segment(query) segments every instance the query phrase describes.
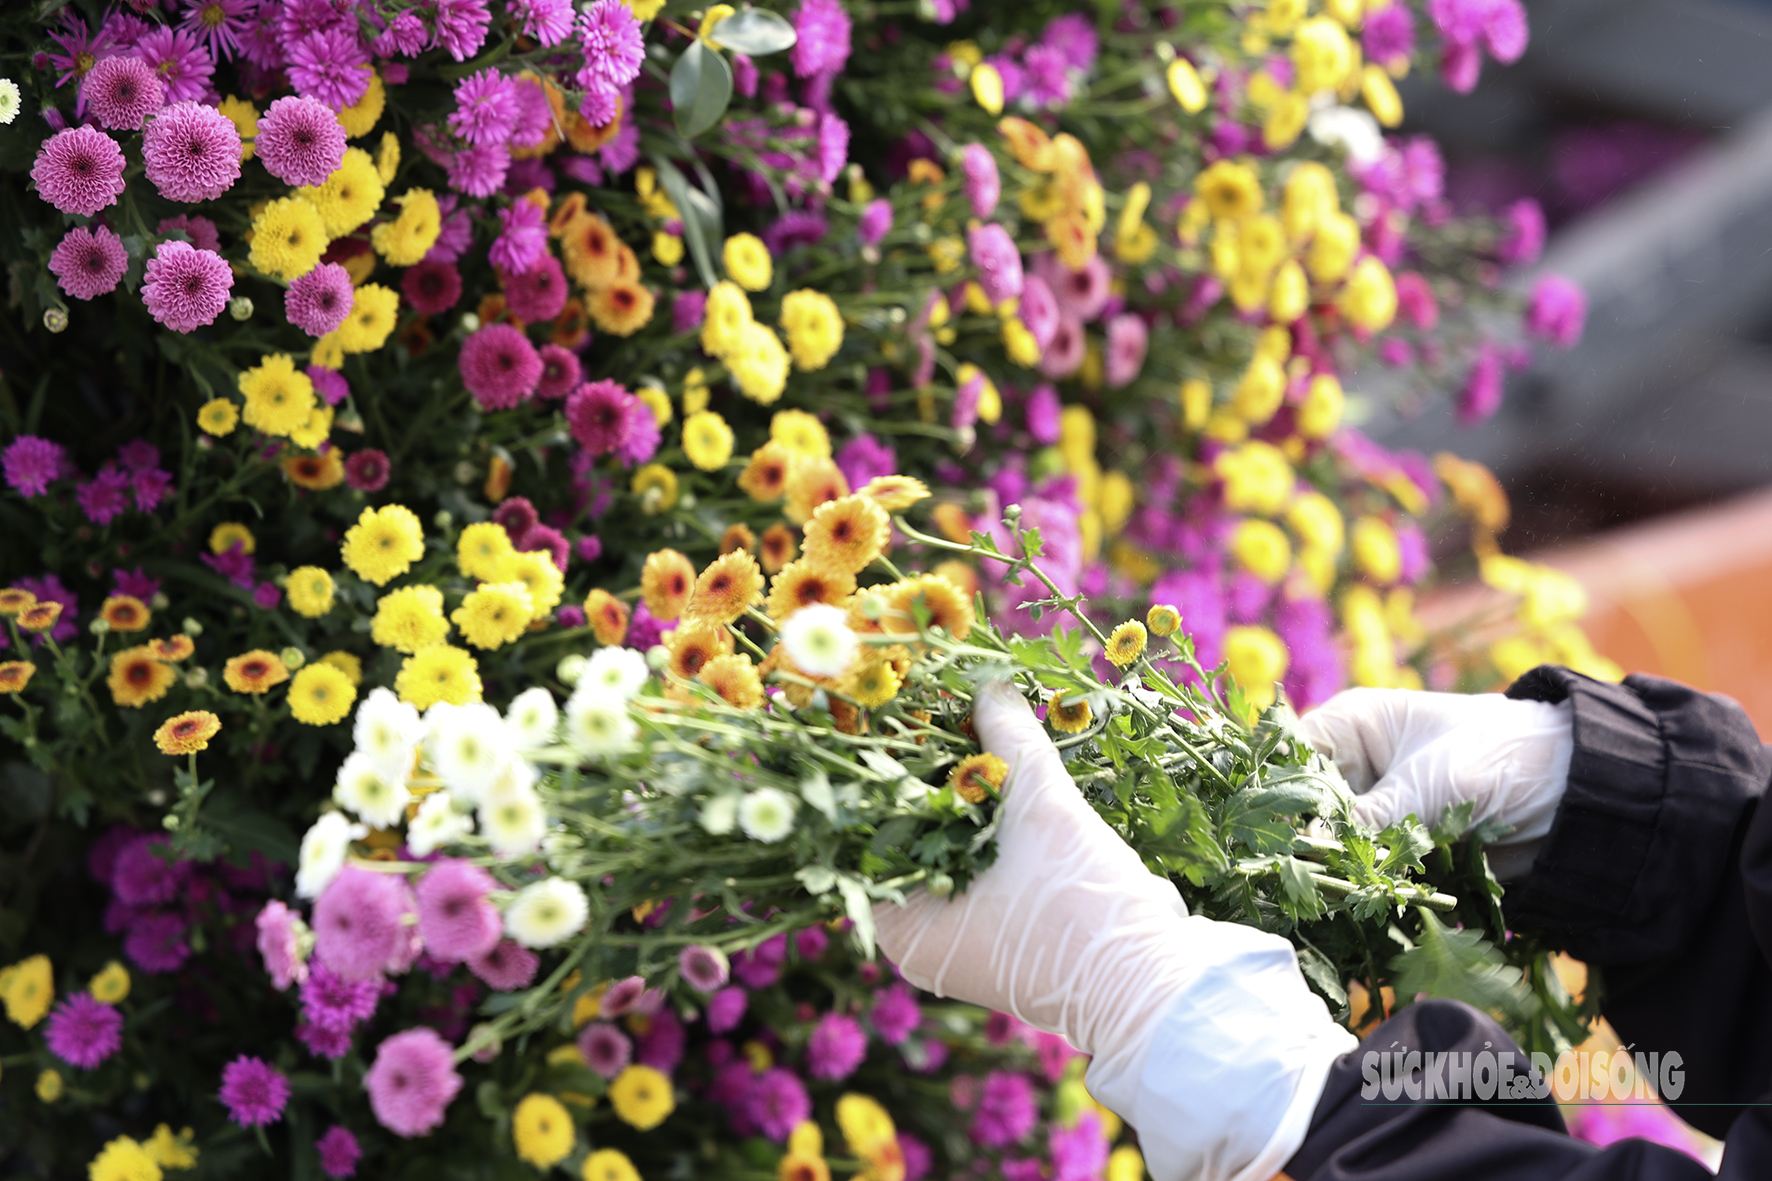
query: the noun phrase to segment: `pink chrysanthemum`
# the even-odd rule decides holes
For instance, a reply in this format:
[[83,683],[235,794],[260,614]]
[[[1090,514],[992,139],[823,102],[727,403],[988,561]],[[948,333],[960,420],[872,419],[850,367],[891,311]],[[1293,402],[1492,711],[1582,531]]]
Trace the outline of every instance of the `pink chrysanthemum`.
[[803,78],[826,72],[836,72],[842,69],[851,52],[851,22],[840,0],[805,0],[793,17],[797,39],[789,55],[796,74]]
[[240,176],[241,139],[233,122],[214,108],[187,100],[164,108],[150,120],[144,132],[143,149],[146,176],[166,199],[187,203],[214,199],[227,191]]
[[434,12],[435,41],[458,62],[466,60],[478,52],[486,37],[491,18],[486,0],[437,0]]
[[813,1078],[828,1081],[836,1081],[848,1077],[860,1064],[866,1053],[867,1036],[856,1020],[845,1014],[832,1012],[825,1015],[813,1029],[807,1044],[807,1070]]
[[98,1001],[87,992],[73,994],[56,1006],[49,1018],[45,1031],[45,1040],[49,1050],[59,1058],[80,1069],[93,1069],[121,1048],[123,1021],[121,1013],[112,1006]]
[[1025,275],[1018,307],[1018,315],[1033,337],[1040,349],[1044,350],[1057,330],[1060,313],[1056,299],[1046,281],[1038,275]]
[[353,1177],[362,1154],[357,1138],[351,1131],[341,1125],[335,1125],[316,1141],[315,1146],[322,1170],[328,1177],[340,1179]]
[[454,307],[462,294],[462,283],[460,275],[453,263],[428,258],[407,269],[402,279],[402,293],[415,310],[424,315],[440,314]]
[[1039,1114],[1033,1090],[1027,1076],[1015,1072],[991,1071],[984,1080],[970,1133],[974,1142],[989,1148],[1005,1148],[1019,1141],[1033,1128]]
[[979,273],[979,282],[988,300],[994,305],[1019,296],[1023,288],[1023,269],[1019,251],[1014,241],[999,223],[986,223],[968,231],[969,254]]
[[357,19],[351,4],[339,3],[334,0],[282,0],[281,4],[272,6],[278,8],[279,32],[285,42],[291,42],[314,33],[331,29],[354,27]]
[[502,917],[486,896],[498,885],[488,873],[463,860],[446,860],[434,864],[419,880],[415,890],[418,906],[418,932],[432,958],[451,963],[461,962],[489,952],[499,941],[502,930]]
[[613,1079],[631,1062],[633,1050],[632,1043],[616,1026],[606,1021],[594,1021],[587,1024],[579,1035],[577,1044],[591,1070],[607,1079]]
[[752,1081],[744,1098],[744,1112],[762,1134],[779,1143],[785,1142],[795,1127],[812,1116],[812,1106],[804,1084],[791,1070],[777,1067],[765,1072]]
[[183,333],[213,322],[226,305],[233,282],[233,274],[227,262],[215,253],[197,249],[186,243],[169,240],[160,244],[154,257],[147,262],[142,290],[143,300],[153,318],[175,331]]
[[51,255],[47,269],[56,276],[61,290],[73,298],[88,300],[113,291],[121,280],[128,263],[128,255],[120,237],[101,224],[90,228],[78,227],[68,231]]
[[555,46],[565,41],[572,31],[573,10],[571,0],[511,0],[509,7],[513,18],[517,21],[520,32],[545,47]]
[[503,273],[521,273],[536,265],[546,251],[548,236],[545,211],[538,205],[526,199],[521,199],[498,211],[502,230],[488,251],[489,261]]
[[1540,278],[1532,290],[1526,317],[1527,331],[1563,349],[1571,348],[1579,341],[1584,329],[1587,310],[1587,300],[1584,290],[1574,282],[1560,275],[1550,274]]
[[885,198],[876,198],[864,207],[857,224],[857,239],[862,246],[877,246],[892,228],[894,221],[894,213],[890,201]]
[[257,946],[267,972],[278,990],[282,991],[308,978],[308,966],[301,954],[297,928],[298,916],[282,902],[274,899],[267,903],[256,918]]
[[581,365],[576,355],[569,350],[557,344],[547,344],[540,349],[540,356],[543,367],[536,391],[536,397],[546,400],[557,400],[565,398],[579,383],[581,378]]
[[459,358],[459,369],[465,385],[481,407],[487,410],[510,409],[531,396],[541,375],[542,363],[535,349],[519,330],[507,324],[494,323],[475,332],[463,343]]
[[41,197],[62,212],[90,217],[113,204],[124,190],[124,158],[121,148],[110,136],[90,126],[81,126],[60,131],[42,144],[30,174]]
[[295,42],[289,51],[286,69],[291,83],[298,93],[318,100],[334,110],[340,110],[356,103],[368,90],[370,74],[368,54],[359,42],[354,29],[334,28],[310,34]]
[[268,1125],[280,1121],[291,1092],[288,1079],[263,1059],[242,1055],[224,1068],[219,1098],[228,1109],[233,1122],[248,1127]]
[[180,26],[202,41],[212,56],[228,60],[241,50],[241,38],[250,32],[258,6],[254,0],[185,0],[186,15]]
[[414,57],[423,51],[430,37],[417,10],[408,9],[392,18],[385,29],[373,40],[370,47],[373,54],[379,57]]
[[616,448],[615,453],[624,466],[630,467],[650,461],[656,453],[661,441],[661,433],[658,421],[652,409],[643,402],[634,407],[632,426],[627,435]]
[[1108,320],[1106,328],[1105,374],[1109,388],[1120,388],[1130,383],[1141,372],[1148,348],[1148,327],[1142,317],[1130,312],[1117,315]]
[[644,47],[639,21],[623,0],[597,0],[580,15],[577,29],[585,58],[583,73],[599,78],[612,87],[620,88],[638,76],[644,57]]
[[579,113],[588,122],[594,126],[602,127],[614,120],[620,112],[621,91],[599,75],[586,70],[578,74],[576,80],[585,92],[579,104]]
[[174,231],[182,231],[194,247],[216,253],[220,252],[219,232],[214,222],[205,217],[182,214],[174,217],[162,219],[157,225],[156,234],[168,238]]
[[989,218],[997,206],[1001,193],[1000,173],[992,153],[982,143],[972,143],[965,148],[962,157],[965,193],[976,217]]
[[350,1052],[353,1042],[353,1030],[347,1029],[324,1027],[301,1021],[295,1029],[295,1036],[313,1055],[335,1061]]
[[1469,425],[1486,420],[1498,410],[1504,400],[1506,375],[1504,359],[1499,349],[1493,343],[1485,342],[1481,347],[1459,396],[1457,416],[1461,423]]
[[383,981],[379,979],[346,980],[332,972],[323,964],[316,964],[300,991],[303,1015],[310,1024],[328,1030],[348,1032],[374,1015],[382,993]]
[[166,103],[201,100],[209,90],[214,66],[210,53],[192,32],[158,25],[136,41],[133,51],[152,68],[163,83]]
[[391,475],[391,466],[386,453],[378,449],[365,449],[352,453],[345,462],[345,476],[347,485],[354,490],[364,492],[377,492],[386,487]]
[[748,1007],[748,993],[742,986],[732,985],[717,991],[709,1000],[707,1008],[707,1019],[709,1031],[717,1035],[726,1033],[735,1028],[743,1018]]
[[341,373],[336,370],[323,367],[309,365],[304,371],[314,385],[315,390],[329,406],[336,406],[345,400],[351,393],[348,383]]
[[489,951],[483,955],[469,959],[467,963],[472,974],[497,991],[510,991],[527,987],[533,980],[539,965],[539,956],[509,938],[501,940]]
[[402,959],[409,938],[403,921],[412,908],[410,892],[402,880],[348,865],[324,888],[313,909],[316,958],[348,981],[375,978]]
[[487,68],[462,79],[454,89],[455,108],[448,117],[448,126],[460,139],[471,145],[501,141],[509,136],[519,110],[515,84],[496,68]]
[[902,984],[895,984],[876,994],[876,999],[870,1018],[882,1041],[889,1045],[900,1045],[916,1030],[922,1019],[921,1009],[910,990]]
[[538,81],[528,78],[513,79],[514,115],[510,137],[510,144],[516,148],[532,148],[542,145],[553,126],[553,116],[546,92]]
[[313,337],[320,337],[337,329],[345,320],[354,306],[354,292],[349,273],[338,263],[323,263],[292,282],[285,294],[285,309],[288,320]]
[[469,196],[483,198],[489,197],[498,192],[503,185],[510,163],[509,150],[504,144],[495,142],[467,147],[455,153],[448,167],[448,179],[451,187]]
[[608,454],[622,445],[633,431],[639,410],[643,408],[639,399],[613,380],[604,379],[581,386],[568,397],[565,413],[572,435],[590,455]]
[[273,102],[258,122],[255,148],[257,156],[272,175],[291,185],[314,186],[321,185],[342,162],[346,145],[346,134],[335,113],[317,98],[285,96]]
[[[568,294],[568,287],[561,263],[550,255],[542,253],[531,265],[517,273],[505,272],[502,276],[508,311],[519,319],[529,323],[554,319],[563,311]],[[563,397],[564,392],[554,396]]]
[[60,445],[48,439],[32,435],[19,435],[0,454],[0,467],[9,486],[27,498],[43,495],[52,481],[62,476],[68,465],[65,449]]
[[690,945],[681,951],[679,957],[679,969],[684,981],[699,992],[711,994],[726,984],[729,978],[729,962],[726,956],[716,948],[700,945]]
[[435,1031],[424,1026],[397,1033],[381,1042],[373,1064],[363,1078],[374,1115],[381,1124],[402,1137],[411,1138],[425,1134],[443,1123],[446,1109],[463,1084],[454,1066],[451,1046]]
[[165,97],[164,87],[149,65],[135,56],[115,56],[104,58],[95,63],[81,83],[81,95],[101,127],[113,130],[140,131],[145,119],[163,105]]

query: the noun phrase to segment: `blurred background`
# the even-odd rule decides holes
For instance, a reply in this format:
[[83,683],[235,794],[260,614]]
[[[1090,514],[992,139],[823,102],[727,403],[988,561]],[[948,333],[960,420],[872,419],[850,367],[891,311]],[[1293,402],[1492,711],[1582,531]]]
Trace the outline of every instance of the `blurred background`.
[[[1585,337],[1571,352],[1542,351],[1530,368],[1510,374],[1506,401],[1496,416],[1472,428],[1457,425],[1445,400],[1417,415],[1405,411],[1363,424],[1391,446],[1454,451],[1491,466],[1510,494],[1514,518],[1502,542],[1507,549],[1567,570],[1586,584],[1594,606],[1587,626],[1597,648],[1629,670],[1657,673],[1730,695],[1745,704],[1764,735],[1772,731],[1772,414],[1772,0],[1527,0],[1533,34],[1529,51],[1514,67],[1487,67],[1474,94],[1456,96],[1429,79],[1413,78],[1404,96],[1409,130],[1430,133],[1445,150],[1448,200],[1496,210],[1528,196],[1541,204],[1551,233],[1540,270],[1565,274],[1585,287],[1591,304]],[[1462,609],[1482,593],[1474,587],[1436,605],[1443,612]]]

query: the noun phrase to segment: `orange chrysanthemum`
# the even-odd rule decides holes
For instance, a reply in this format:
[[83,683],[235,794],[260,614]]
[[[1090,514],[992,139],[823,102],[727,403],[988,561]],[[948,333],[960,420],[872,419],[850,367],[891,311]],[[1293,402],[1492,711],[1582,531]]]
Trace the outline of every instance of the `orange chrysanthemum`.
[[696,582],[695,568],[686,557],[677,551],[666,549],[649,554],[642,569],[641,584],[643,601],[653,616],[662,622],[672,622],[679,618],[688,604]]
[[970,755],[956,765],[949,778],[948,785],[962,798],[971,803],[977,804],[998,793],[1007,774],[1008,766],[1000,757],[987,753]]
[[613,646],[621,644],[627,635],[630,616],[628,607],[618,599],[602,588],[596,588],[591,591],[583,603],[588,624],[599,644]]
[[630,281],[616,281],[608,286],[594,291],[588,301],[588,312],[593,322],[603,331],[618,337],[631,336],[650,322],[654,311],[655,300],[651,292],[640,284]]
[[315,491],[326,490],[336,487],[345,480],[345,470],[340,453],[335,447],[322,454],[290,456],[283,461],[282,468],[287,478],[299,487]]
[[765,608],[772,619],[783,620],[803,607],[818,603],[838,605],[856,591],[855,578],[846,571],[830,569],[807,561],[796,561],[783,568],[774,578]]
[[18,626],[25,631],[34,632],[44,632],[53,628],[59,619],[63,609],[61,602],[51,600],[36,602],[20,611],[17,617]]
[[610,225],[601,215],[587,213],[574,218],[565,228],[561,236],[566,268],[573,279],[588,290],[599,290],[614,281],[619,267],[619,239]]
[[194,653],[194,641],[186,634],[177,634],[169,639],[150,641],[147,646],[154,657],[162,661],[174,663],[181,662]]
[[872,478],[860,491],[860,495],[870,498],[888,512],[900,511],[930,496],[929,488],[921,480],[900,475],[889,475]]
[[772,574],[781,570],[794,560],[798,549],[798,544],[793,530],[785,524],[778,523],[766,529],[760,540],[760,556],[763,569]]
[[583,192],[575,190],[567,195],[550,217],[548,224],[550,235],[557,239],[562,237],[575,220],[586,212],[586,197]]
[[915,606],[920,605],[928,613],[930,627],[941,627],[954,640],[965,640],[975,622],[972,604],[953,583],[940,575],[926,574],[892,584],[887,590],[887,602],[892,609],[882,620],[883,630],[893,633],[912,632],[916,630]]
[[24,689],[36,671],[34,663],[27,661],[0,662],[0,693],[16,694]]
[[177,679],[177,674],[165,663],[155,658],[150,647],[140,646],[118,651],[111,659],[107,683],[116,704],[123,707],[138,708],[165,696]]
[[155,731],[154,741],[162,752],[169,755],[186,755],[207,749],[208,741],[222,729],[220,719],[212,712],[199,710],[179,714],[167,720]]
[[946,579],[956,587],[969,603],[974,598],[979,588],[978,573],[971,565],[957,559],[937,563],[932,572]]
[[1064,733],[1075,734],[1086,730],[1093,720],[1092,710],[1086,698],[1081,696],[1069,701],[1059,696],[1050,702],[1047,709],[1047,722],[1056,730]]
[[263,650],[254,650],[227,660],[224,669],[224,680],[236,693],[263,694],[276,685],[288,680],[290,675],[285,664],[276,654]]
[[714,691],[728,705],[738,709],[754,709],[762,706],[764,695],[759,672],[748,656],[741,654],[728,654],[713,658],[705,663],[698,674],[700,680]]
[[125,595],[115,595],[105,600],[100,609],[100,616],[113,631],[126,632],[139,631],[146,627],[151,617],[150,609],[136,597]]
[[739,550],[750,552],[756,552],[757,539],[753,529],[741,522],[728,526],[721,538],[720,551],[722,555]]
[[686,610],[687,616],[728,625],[743,616],[747,609],[761,600],[764,580],[755,560],[748,552],[740,550],[725,554],[709,564],[699,577]]
[[881,554],[890,538],[891,524],[885,510],[869,497],[851,495],[819,505],[805,526],[803,548],[807,560],[826,569],[859,572]]
[[582,300],[575,296],[567,300],[561,313],[552,321],[551,342],[574,351],[581,349],[589,342],[589,318]]
[[784,514],[794,524],[804,524],[821,505],[848,496],[850,491],[846,479],[833,460],[826,458],[802,458],[791,470],[787,481]]
[[695,680],[707,664],[717,657],[732,653],[734,640],[724,626],[707,621],[693,621],[679,627],[666,636],[665,645],[669,654],[668,666],[671,673],[686,680]]
[[1117,667],[1124,668],[1133,663],[1145,650],[1148,638],[1145,626],[1137,621],[1126,621],[1117,626],[1109,637],[1105,652],[1106,658]]
[[965,543],[970,539],[971,529],[971,519],[962,506],[952,502],[946,502],[936,506],[932,513],[932,519],[943,536],[948,540],[958,543]]
[[737,480],[738,486],[754,500],[767,503],[780,499],[786,492],[788,481],[796,464],[796,457],[784,446],[772,440],[755,449]]
[[19,614],[37,602],[35,595],[30,591],[16,587],[0,588],[0,616],[11,617]]

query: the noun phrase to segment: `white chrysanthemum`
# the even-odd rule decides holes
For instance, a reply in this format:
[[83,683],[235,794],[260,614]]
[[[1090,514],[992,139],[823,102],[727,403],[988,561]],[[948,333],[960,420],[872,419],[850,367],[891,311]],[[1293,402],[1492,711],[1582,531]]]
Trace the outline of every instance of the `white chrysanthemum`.
[[428,731],[426,746],[429,763],[452,795],[466,803],[477,804],[516,756],[512,733],[494,708],[482,702],[459,706],[433,706],[426,716]]
[[21,93],[16,83],[10,79],[0,78],[0,125],[8,125],[14,122],[21,108]]
[[518,750],[536,750],[552,745],[558,725],[559,709],[550,691],[541,685],[522,692],[512,701],[505,715],[505,721]]
[[575,934],[584,926],[588,915],[588,901],[582,888],[577,883],[556,877],[551,877],[523,888],[511,902],[504,915],[506,932],[519,943],[530,948],[552,947]]
[[332,811],[323,814],[305,834],[301,843],[296,883],[298,895],[305,898],[316,898],[343,867],[352,841],[368,834],[363,825],[353,824],[343,812]]
[[424,723],[415,707],[402,701],[386,687],[377,687],[369,692],[357,711],[353,736],[356,749],[374,762],[386,777],[404,782],[411,769],[414,753],[424,733]]
[[565,742],[577,752],[586,757],[618,756],[632,749],[638,737],[639,726],[630,715],[625,701],[598,694],[583,694],[575,692],[566,706]]
[[1366,110],[1331,104],[1316,109],[1309,118],[1308,129],[1313,139],[1327,147],[1341,146],[1345,149],[1350,166],[1364,167],[1376,162],[1384,153],[1385,143],[1383,134],[1375,118]]
[[625,701],[630,700],[640,692],[649,678],[650,673],[645,656],[635,649],[623,647],[606,647],[600,649],[589,658],[580,676],[574,692],[584,694],[599,693]]
[[774,843],[788,836],[794,828],[795,801],[793,797],[775,787],[763,787],[746,794],[738,805],[737,816],[740,825],[748,837],[766,843]]
[[473,831],[473,822],[470,816],[459,811],[449,793],[438,791],[425,797],[407,827],[406,842],[409,852],[415,857],[427,857],[441,847],[456,843]]
[[859,645],[857,638],[848,625],[845,609],[828,604],[818,603],[801,608],[788,617],[781,627],[780,639],[794,665],[811,676],[833,678],[845,675],[854,663]]
[[535,853],[547,831],[547,813],[537,793],[525,784],[489,794],[478,809],[480,831],[498,855],[507,858],[516,858]]
[[737,822],[737,813],[740,797],[737,793],[728,792],[711,798],[702,806],[699,819],[703,828],[712,835],[725,835],[731,833]]
[[376,828],[391,828],[400,821],[411,795],[404,783],[389,778],[377,763],[362,752],[357,751],[348,756],[340,768],[333,793],[334,800],[367,824]]

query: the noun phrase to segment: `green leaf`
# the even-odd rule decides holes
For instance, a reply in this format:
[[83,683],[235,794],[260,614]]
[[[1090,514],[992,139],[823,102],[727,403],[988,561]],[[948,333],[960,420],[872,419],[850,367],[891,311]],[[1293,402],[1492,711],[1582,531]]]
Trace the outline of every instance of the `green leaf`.
[[711,34],[713,40],[723,47],[755,57],[781,52],[790,48],[797,42],[797,35],[792,25],[780,15],[766,9],[750,8],[718,21]]
[[1417,995],[1460,1000],[1486,1012],[1521,1017],[1533,1006],[1534,998],[1521,986],[1522,970],[1506,964],[1500,951],[1477,930],[1449,928],[1427,910],[1418,908],[1422,929],[1415,946],[1396,957],[1390,965],[1394,975],[1392,984],[1400,1005],[1410,1004]]
[[682,134],[692,138],[713,127],[724,113],[731,98],[733,79],[731,68],[723,55],[709,48],[698,39],[684,51],[673,67],[670,76],[670,93],[677,127]]
[[1295,824],[1285,818],[1316,810],[1322,798],[1319,782],[1313,775],[1297,776],[1282,772],[1266,782],[1239,790],[1226,800],[1220,819],[1220,829],[1227,840],[1242,843],[1259,855],[1289,852],[1296,834]]
[[1279,861],[1278,870],[1283,892],[1290,905],[1288,909],[1300,921],[1319,918],[1326,912],[1326,907],[1315,882],[1311,879],[1309,866],[1293,857],[1284,857]]
[[660,182],[682,216],[685,240],[692,258],[705,285],[711,288],[720,278],[714,264],[713,247],[723,241],[724,235],[719,207],[701,190],[690,186],[683,174],[672,161],[660,155],[654,155],[652,159],[658,171]]

